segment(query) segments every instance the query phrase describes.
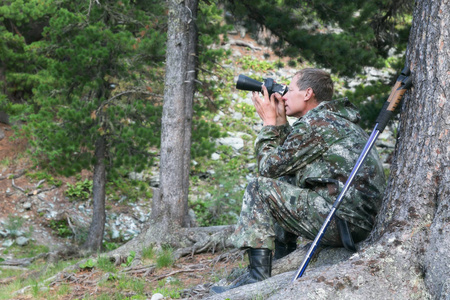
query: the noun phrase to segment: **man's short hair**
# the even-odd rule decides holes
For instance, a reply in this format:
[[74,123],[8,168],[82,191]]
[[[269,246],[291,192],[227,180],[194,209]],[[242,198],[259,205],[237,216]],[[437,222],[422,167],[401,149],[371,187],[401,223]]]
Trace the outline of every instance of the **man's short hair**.
[[333,82],[329,73],[320,69],[312,68],[306,68],[297,72],[295,75],[299,75],[296,83],[300,91],[301,90],[305,90],[310,87],[311,87],[315,95],[317,102],[328,101],[332,99],[334,91]]

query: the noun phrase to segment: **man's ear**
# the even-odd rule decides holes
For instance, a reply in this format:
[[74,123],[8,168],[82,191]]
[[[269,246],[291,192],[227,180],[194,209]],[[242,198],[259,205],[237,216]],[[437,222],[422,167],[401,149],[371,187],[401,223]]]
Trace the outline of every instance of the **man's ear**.
[[309,86],[306,90],[305,97],[304,96],[305,101],[309,101],[311,99],[315,99],[315,95],[313,89],[310,87]]

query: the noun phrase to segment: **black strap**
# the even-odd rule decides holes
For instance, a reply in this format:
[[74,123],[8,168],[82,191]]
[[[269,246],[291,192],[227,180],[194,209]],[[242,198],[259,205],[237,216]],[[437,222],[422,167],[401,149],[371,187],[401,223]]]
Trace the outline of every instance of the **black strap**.
[[346,221],[336,216],[335,215],[336,222],[341,239],[343,246],[348,250],[352,252],[356,252],[357,250],[350,232],[348,225]]

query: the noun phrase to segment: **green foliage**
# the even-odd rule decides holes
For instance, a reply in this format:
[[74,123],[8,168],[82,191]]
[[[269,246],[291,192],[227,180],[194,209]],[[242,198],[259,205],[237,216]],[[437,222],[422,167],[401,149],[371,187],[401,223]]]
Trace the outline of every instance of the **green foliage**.
[[63,220],[50,220],[49,224],[50,228],[51,228],[56,231],[58,236],[63,237],[67,237],[72,236],[73,233],[69,226],[67,220],[65,219],[61,219]]
[[34,181],[40,181],[44,180],[46,181],[48,185],[52,186],[59,187],[62,185],[62,181],[60,179],[56,179],[50,174],[44,171],[38,171],[34,172],[29,172],[26,174],[28,178],[32,179]]
[[173,249],[169,247],[166,247],[157,253],[156,264],[157,268],[161,268],[168,267],[172,266],[174,264],[173,253]]
[[351,102],[357,106],[360,112],[361,116],[361,120],[360,124],[363,128],[368,129],[372,129],[375,124],[375,121],[384,103],[387,99],[389,95],[390,90],[390,86],[382,82],[376,82],[371,84],[365,85],[360,85],[356,87],[354,92],[347,91],[345,95]]
[[48,246],[44,245],[38,245],[35,241],[31,241],[25,246],[23,246],[13,245],[2,251],[3,254],[8,254],[12,255],[16,258],[27,258],[34,257],[42,253],[47,253],[50,251]]
[[116,249],[120,246],[117,243],[113,242],[104,241],[103,243],[103,247],[108,251],[111,251]]
[[[160,106],[154,105],[154,99],[144,95],[143,91],[158,89],[163,80],[145,82],[138,72],[145,72],[143,61],[151,61],[154,67],[158,67],[163,60],[165,35],[162,30],[160,14],[163,6],[159,4],[148,3],[143,7],[130,1],[107,1],[91,6],[91,1],[82,1],[76,5],[69,1],[49,1],[33,1],[31,6],[20,1],[11,7],[1,6],[9,20],[5,24],[29,24],[28,16],[13,11],[23,9],[32,10],[34,6],[40,7],[51,6],[51,9],[30,12],[30,17],[44,19],[35,30],[40,31],[37,40],[25,41],[3,26],[0,33],[9,38],[1,45],[13,55],[21,49],[23,55],[8,60],[20,73],[22,83],[25,76],[36,78],[27,89],[33,97],[28,106],[19,107],[10,102],[2,95],[2,105],[10,111],[15,110],[29,115],[24,132],[36,150],[32,152],[38,164],[70,176],[95,163],[95,144],[103,136],[109,143],[105,154],[111,163],[109,175],[115,177],[114,168],[125,166],[141,169],[152,161],[145,149],[150,145],[158,145]],[[118,87],[113,92],[110,88],[111,80]],[[108,14],[114,14],[115,18],[107,18]],[[14,94],[19,91],[16,84]],[[19,68],[21,64],[28,67]]]
[[406,49],[407,33],[411,24],[411,19],[407,17],[411,14],[412,2],[376,1],[324,0],[304,2],[292,1],[264,0],[245,0],[241,1],[222,1],[228,10],[233,12],[227,20],[230,24],[243,23],[253,33],[259,30],[263,26],[269,29],[278,39],[267,40],[278,54],[296,58],[300,57],[323,67],[330,68],[333,73],[338,73],[342,75],[352,75],[361,70],[363,66],[383,66],[383,61],[389,56],[388,52],[391,48],[401,53]]
[[88,259],[84,262],[81,265],[80,263],[80,268],[83,269],[91,269],[97,266],[97,261],[93,259],[90,258]]
[[243,180],[242,175],[246,174],[239,171],[243,167],[241,158],[235,158],[223,165],[216,164],[215,169],[215,173],[209,180],[209,185],[206,189],[210,196],[208,199],[201,198],[196,200],[190,200],[189,205],[196,213],[197,220],[200,226],[211,226],[232,224],[236,222],[241,208],[241,201],[243,196],[244,190],[241,185]]
[[144,292],[146,284],[144,279],[124,276],[122,276],[119,280],[117,286],[120,290],[131,290],[140,294]]
[[24,1],[21,0],[17,1],[9,1],[3,2],[0,6],[0,58],[2,62],[2,70],[5,80],[1,83],[6,90],[6,95],[0,95],[0,110],[4,111],[14,116],[28,109],[23,101],[29,101],[32,94],[32,89],[42,83],[45,79],[37,75],[37,70],[46,68],[48,66],[46,57],[39,52],[42,45],[37,41],[41,38],[40,34],[36,32],[44,26],[48,19],[48,16],[55,12],[55,8],[53,4],[54,0],[36,0]]
[[67,183],[68,188],[65,192],[68,197],[73,200],[87,200],[91,196],[93,187],[93,181],[91,180],[86,179],[83,181],[79,181],[77,182],[73,185],[69,183]]
[[155,255],[155,251],[153,247],[153,246],[149,245],[151,246],[145,247],[142,250],[141,256],[142,254],[143,259],[153,259]]
[[275,64],[271,62],[264,60],[259,60],[249,56],[245,56],[237,60],[237,63],[240,63],[243,70],[251,70],[255,72],[259,72],[274,68]]
[[6,221],[5,228],[6,229],[10,232],[9,233],[12,237],[16,237],[19,236],[19,232],[23,225],[25,221],[25,219],[20,216],[14,216],[10,214],[9,216],[8,214],[8,220]]
[[[212,116],[206,113],[201,117],[193,120],[192,133],[191,157],[193,158],[209,156],[214,152],[215,148],[215,144],[214,140],[222,136],[220,126],[212,122]],[[197,106],[193,109],[202,109]]]
[[164,297],[168,297],[171,299],[176,299],[181,298],[181,289],[177,288],[173,289],[174,288],[162,287],[157,287],[153,292],[153,294],[159,293],[163,295]]
[[105,271],[106,272],[111,272],[113,273],[117,271],[113,261],[112,261],[106,256],[102,256],[102,255],[98,257],[97,262],[97,267],[101,270]]
[[0,160],[0,166],[4,166],[6,167],[10,166],[11,162],[12,161],[8,158],[3,158],[5,159]]
[[130,179],[125,177],[127,172],[124,170],[118,170],[117,174],[120,175],[115,178],[112,178],[107,184],[106,191],[107,189],[108,199],[112,200],[117,201],[126,199],[126,201],[131,202],[135,202],[141,199],[148,199],[152,197],[148,194],[152,192],[148,184],[148,183]]
[[122,267],[126,267],[130,266],[136,255],[135,251],[130,251],[130,254],[127,256],[126,261],[126,262],[121,264]]
[[[27,273],[22,270],[12,270],[2,269],[2,278],[14,276],[16,280],[0,285],[0,299],[16,299],[17,295],[15,292],[26,287],[33,287],[38,281],[39,291],[35,290],[37,297],[33,297],[33,299],[52,299],[46,286],[42,284],[42,282],[76,262],[72,260],[60,260],[56,263],[51,263],[49,264],[41,260],[35,260],[28,268],[33,272],[34,276],[22,276]],[[28,293],[32,293],[31,289],[26,288]],[[33,257],[38,254],[34,254],[26,257]],[[31,297],[31,295],[23,295],[27,298]],[[49,252],[47,247],[47,251],[39,252],[40,253]],[[19,257],[14,254],[14,257],[19,258]],[[42,287],[46,290],[41,290]],[[26,247],[19,247],[22,248],[28,248]]]
[[71,293],[71,288],[69,284],[62,284],[58,287],[57,294],[57,295],[62,296],[67,295]]
[[37,298],[39,294],[40,290],[40,286],[38,281],[35,281],[31,286],[31,293],[35,299],[36,298]]

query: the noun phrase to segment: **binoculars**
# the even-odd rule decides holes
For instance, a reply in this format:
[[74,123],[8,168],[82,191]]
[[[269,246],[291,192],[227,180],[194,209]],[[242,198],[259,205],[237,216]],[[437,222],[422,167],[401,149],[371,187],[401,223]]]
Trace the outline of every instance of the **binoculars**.
[[283,96],[288,91],[288,87],[285,85],[275,83],[275,82],[272,78],[268,78],[263,81],[265,82],[260,82],[251,78],[241,74],[238,77],[236,84],[236,88],[242,90],[262,92],[262,85],[266,86],[270,97],[271,94],[275,92]]

